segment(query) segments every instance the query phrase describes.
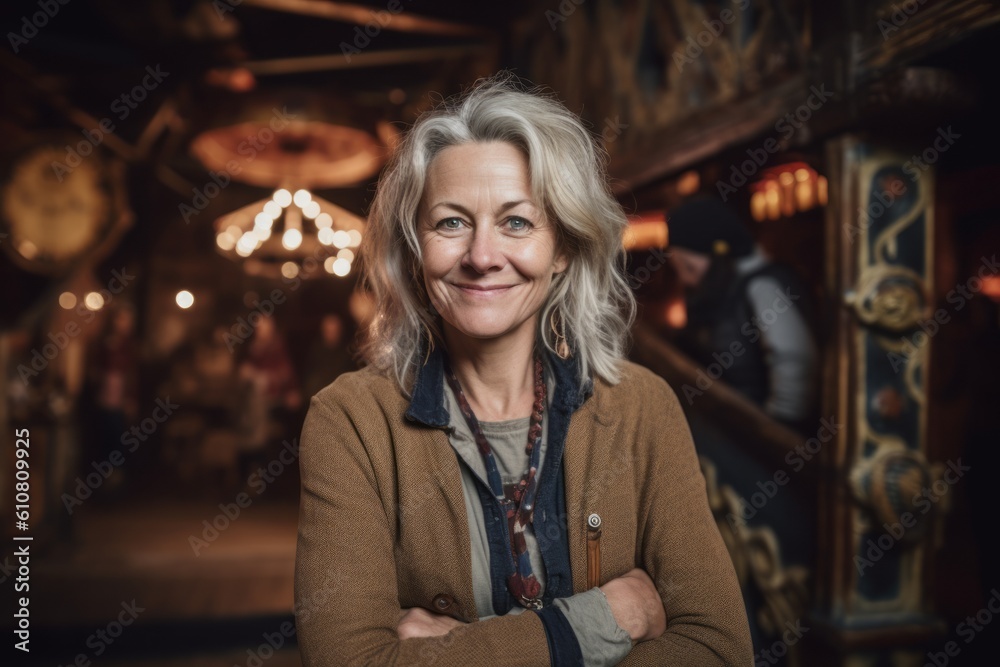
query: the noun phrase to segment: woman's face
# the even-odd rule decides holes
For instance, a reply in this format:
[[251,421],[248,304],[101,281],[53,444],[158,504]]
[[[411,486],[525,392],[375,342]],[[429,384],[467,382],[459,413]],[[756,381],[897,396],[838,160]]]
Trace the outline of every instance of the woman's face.
[[424,282],[432,304],[452,332],[476,339],[493,339],[535,329],[536,316],[544,302],[554,274],[566,270],[567,260],[557,250],[555,223],[548,220],[531,193],[527,158],[519,149],[505,142],[463,144],[441,150],[430,166],[418,216],[418,226],[424,261]]

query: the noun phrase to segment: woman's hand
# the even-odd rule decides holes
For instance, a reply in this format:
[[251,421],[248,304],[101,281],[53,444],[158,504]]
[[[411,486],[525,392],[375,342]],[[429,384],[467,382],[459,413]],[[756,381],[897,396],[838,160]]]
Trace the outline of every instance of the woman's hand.
[[397,626],[397,632],[400,639],[438,636],[445,635],[454,628],[466,624],[449,616],[433,613],[422,608],[416,607],[401,610]]
[[666,629],[666,616],[660,596],[653,582],[647,573],[642,568],[635,568],[627,573],[606,583],[600,587],[608,600],[613,616],[620,627],[628,633],[635,643],[659,637]]

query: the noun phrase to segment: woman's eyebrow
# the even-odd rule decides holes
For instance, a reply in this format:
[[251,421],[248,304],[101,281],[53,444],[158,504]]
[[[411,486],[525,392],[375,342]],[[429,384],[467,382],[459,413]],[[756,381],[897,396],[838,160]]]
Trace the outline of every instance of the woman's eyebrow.
[[[472,212],[460,204],[448,201],[443,201],[435,204],[428,209],[429,212],[439,207],[446,207],[459,212],[469,217],[473,217]],[[518,206],[524,204],[537,208],[532,200],[528,199],[520,199],[522,200],[509,201],[502,204],[497,208],[497,213],[502,213]]]

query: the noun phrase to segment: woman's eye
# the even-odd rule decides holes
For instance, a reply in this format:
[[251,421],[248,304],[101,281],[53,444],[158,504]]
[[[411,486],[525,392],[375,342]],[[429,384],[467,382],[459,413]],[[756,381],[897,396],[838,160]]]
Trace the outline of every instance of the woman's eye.
[[512,217],[508,219],[508,223],[511,229],[515,231],[520,231],[525,230],[531,227],[531,223],[527,220],[523,218],[517,217]]
[[457,218],[447,218],[440,221],[437,226],[440,228],[451,230],[455,230],[459,229],[462,225],[461,219]]

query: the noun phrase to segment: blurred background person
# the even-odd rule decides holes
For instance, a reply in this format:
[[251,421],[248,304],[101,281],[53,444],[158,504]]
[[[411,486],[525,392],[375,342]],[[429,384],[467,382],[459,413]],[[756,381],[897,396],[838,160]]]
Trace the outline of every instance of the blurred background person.
[[669,213],[670,261],[685,289],[687,324],[677,343],[705,368],[723,358],[732,365],[725,369],[721,380],[760,406],[772,417],[796,428],[803,428],[814,416],[817,391],[817,350],[808,323],[808,295],[790,268],[771,259],[729,207],[712,197],[687,202]]
[[301,405],[301,394],[298,388],[297,379],[284,338],[277,329],[272,317],[263,317],[259,321],[248,347],[246,357],[239,366],[238,374],[243,383],[243,405],[241,417],[241,428],[243,435],[241,446],[241,477],[245,478],[262,463],[267,454],[268,445],[272,435],[283,435],[290,431],[283,426]]
[[[135,338],[135,312],[129,304],[123,303],[115,306],[106,320],[103,334],[95,340],[92,350],[91,381],[93,388],[95,431],[97,435],[96,447],[91,451],[96,460],[106,460],[113,451],[121,446],[121,438],[138,415],[138,345]],[[112,493],[122,486],[126,473],[117,465],[102,485],[103,493]]]

